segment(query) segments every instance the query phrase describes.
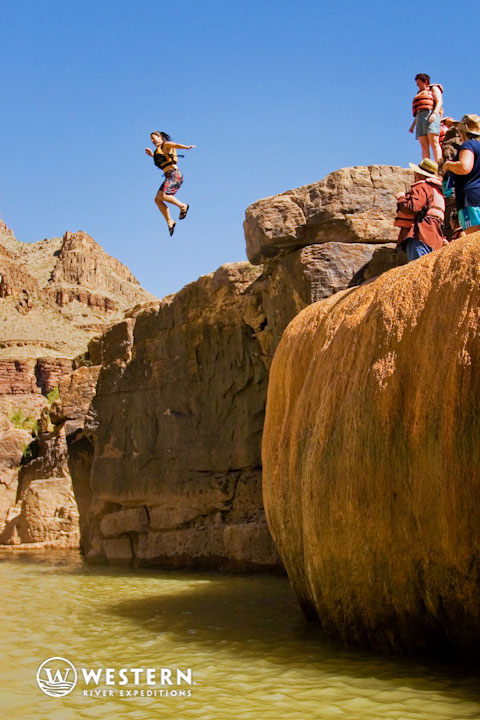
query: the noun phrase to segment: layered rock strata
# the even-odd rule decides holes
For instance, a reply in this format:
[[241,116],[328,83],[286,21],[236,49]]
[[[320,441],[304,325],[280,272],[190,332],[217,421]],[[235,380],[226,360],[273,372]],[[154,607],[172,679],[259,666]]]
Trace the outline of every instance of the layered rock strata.
[[[81,463],[84,457],[84,446],[89,450],[91,445],[85,440],[82,430],[85,417],[94,395],[100,367],[80,367],[59,381],[60,398],[50,405],[45,406],[39,421],[38,437],[32,441],[31,434],[18,429],[14,435],[12,430],[2,438],[3,443],[10,437],[19,444],[16,455],[12,462],[15,472],[5,497],[3,515],[0,519],[0,544],[15,546],[22,544],[33,544],[46,547],[78,547],[80,540],[80,516],[84,517],[90,500],[89,474],[86,478],[81,474]],[[76,482],[72,483],[70,465],[76,468]],[[4,445],[0,440],[0,458],[4,453]]]
[[0,299],[2,312],[0,316],[0,358],[18,358],[44,356],[72,358],[84,351],[90,339],[110,325],[122,319],[125,311],[137,304],[154,300],[154,296],[143,289],[127,267],[109,255],[85,232],[67,233],[61,238],[48,239],[34,243],[23,243],[16,240],[12,233],[0,232]]
[[[74,357],[85,354],[89,339],[124,317],[125,311],[139,303],[152,301],[153,296],[144,290],[126,267],[105,253],[93,239],[84,233],[66,233],[63,238],[55,238],[29,244],[17,241],[11,231],[0,221],[0,544],[17,545],[23,543],[48,546],[79,546],[79,516],[68,466],[68,443],[72,412],[77,418],[88,409],[95,386],[93,381],[88,402],[76,392],[78,380],[68,379],[66,386],[62,381],[72,374]],[[51,393],[58,386],[64,391],[64,420],[52,424],[49,418]],[[74,492],[83,504],[84,485]],[[74,373],[75,377],[89,371],[84,369]],[[81,356],[75,365],[83,364]],[[38,439],[31,438],[39,430]]]
[[480,647],[480,540],[478,518],[480,503],[478,408],[480,404],[480,341],[479,337],[480,277],[480,236],[479,232],[371,282],[308,307],[294,319],[284,333],[272,365],[263,440],[264,499],[269,525],[295,592],[308,617],[317,617],[330,638],[382,650],[447,651],[478,655]]

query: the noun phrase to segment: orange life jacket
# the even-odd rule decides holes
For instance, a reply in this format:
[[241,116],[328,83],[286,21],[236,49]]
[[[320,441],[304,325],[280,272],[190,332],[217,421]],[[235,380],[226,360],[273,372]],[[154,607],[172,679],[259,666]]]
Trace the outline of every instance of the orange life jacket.
[[418,181],[411,186],[412,188],[422,183],[426,183],[433,191],[433,197],[428,207],[426,213],[422,210],[415,215],[406,210],[402,210],[397,207],[397,212],[394,223],[394,226],[406,228],[411,228],[418,219],[418,215],[421,215],[421,220],[425,217],[435,217],[443,223],[445,214],[445,199],[441,190],[441,180],[433,177]]
[[423,90],[419,91],[415,96],[412,103],[412,112],[414,117],[420,112],[424,110],[432,111],[435,106],[435,100],[432,91],[432,87],[437,87],[443,95],[443,87],[439,84],[432,84]]

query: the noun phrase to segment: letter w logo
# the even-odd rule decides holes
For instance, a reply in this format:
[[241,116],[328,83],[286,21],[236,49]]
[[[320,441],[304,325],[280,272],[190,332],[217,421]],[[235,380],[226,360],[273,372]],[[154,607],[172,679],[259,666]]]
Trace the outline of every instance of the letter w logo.
[[50,668],[45,668],[45,672],[47,676],[49,683],[64,683],[68,681],[68,676],[71,671],[71,668],[65,668],[64,675],[63,677],[60,669],[57,669],[53,678],[52,677],[52,672]]

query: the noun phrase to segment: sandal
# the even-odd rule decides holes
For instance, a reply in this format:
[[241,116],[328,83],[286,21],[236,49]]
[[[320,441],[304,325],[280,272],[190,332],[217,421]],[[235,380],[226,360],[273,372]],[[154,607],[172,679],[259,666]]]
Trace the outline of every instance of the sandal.
[[187,204],[185,209],[180,212],[179,219],[180,220],[184,219],[187,215],[189,208],[189,204]]
[[173,236],[175,227],[176,226],[176,222],[175,222],[170,226],[169,227],[169,232],[170,236]]

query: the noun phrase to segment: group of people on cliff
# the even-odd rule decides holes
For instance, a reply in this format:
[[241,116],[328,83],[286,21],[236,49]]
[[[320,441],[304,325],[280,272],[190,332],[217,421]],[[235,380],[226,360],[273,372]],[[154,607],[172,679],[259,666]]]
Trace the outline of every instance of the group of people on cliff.
[[[421,146],[422,160],[418,165],[410,163],[410,167],[414,170],[414,182],[409,191],[397,197],[397,214],[394,224],[400,228],[397,244],[404,248],[410,261],[439,248],[451,240],[480,228],[480,116],[468,113],[458,122],[451,117],[443,115],[443,86],[437,83],[431,83],[429,75],[421,73],[415,76],[417,91],[412,104],[413,120],[409,132],[415,132]],[[189,204],[180,202],[175,196],[183,182],[183,175],[177,164],[177,149],[189,150],[196,146],[173,142],[170,136],[163,131],[153,131],[150,137],[155,150],[146,147],[145,151],[164,174],[164,179],[155,197],[155,201],[167,224],[170,236],[174,233],[176,223],[170,215],[169,204],[179,208],[179,221],[187,216]],[[447,239],[444,233],[446,197],[449,203]],[[451,157],[445,153],[445,146],[457,153]],[[454,196],[456,211],[452,206]]]
[[[443,87],[439,84],[431,83],[428,74],[417,74],[415,80],[418,90],[413,100],[412,109],[414,119],[410,127],[410,132],[415,131],[421,147],[422,161],[418,164],[409,163],[414,172],[414,182],[408,192],[397,196],[397,213],[394,224],[400,228],[397,244],[405,249],[409,262],[440,248],[461,236],[480,229],[480,116],[473,114],[464,115],[461,121],[456,121],[450,116],[443,117]],[[444,231],[446,208],[446,198],[449,205],[448,222],[448,241]],[[455,157],[450,157],[453,148]]]

